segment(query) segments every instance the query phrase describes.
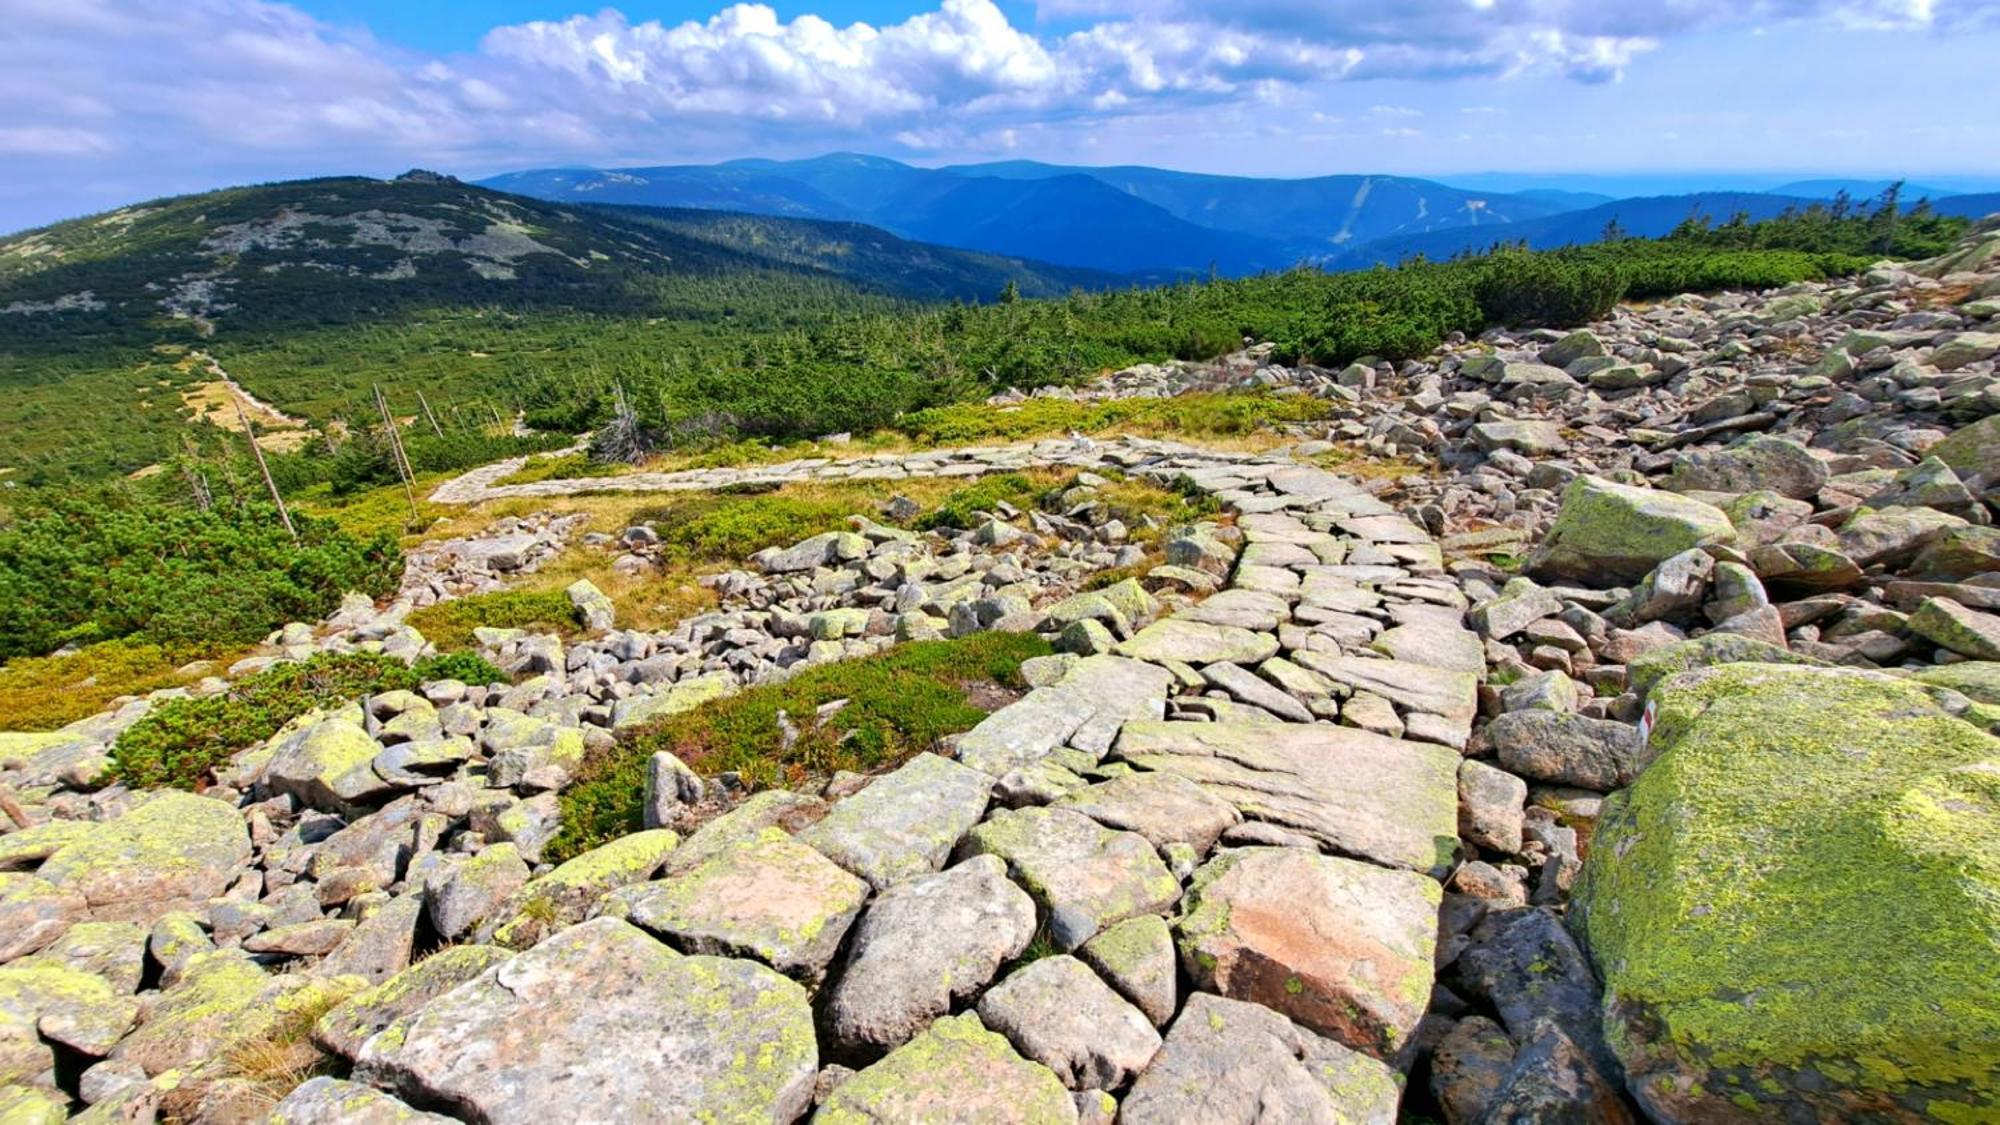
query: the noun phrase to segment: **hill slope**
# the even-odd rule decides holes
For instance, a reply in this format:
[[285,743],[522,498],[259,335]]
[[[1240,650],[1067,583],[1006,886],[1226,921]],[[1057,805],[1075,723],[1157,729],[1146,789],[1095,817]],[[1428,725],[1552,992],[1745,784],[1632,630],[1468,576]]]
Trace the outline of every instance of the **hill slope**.
[[442,401],[455,392],[478,417],[518,402],[521,388],[552,368],[687,353],[695,337],[791,330],[840,314],[887,309],[909,300],[993,300],[1010,282],[1026,296],[1055,295],[1119,282],[1105,275],[914,243],[865,226],[714,213],[676,216],[597,206],[554,205],[422,173],[391,181],[339,178],[262,185],[157,201],[0,239],[0,433],[0,469],[34,464],[92,475],[143,468],[178,446],[183,428],[199,416],[233,417],[218,371],[227,371],[270,407],[271,425],[291,414],[310,424],[368,416],[373,385],[407,383]]

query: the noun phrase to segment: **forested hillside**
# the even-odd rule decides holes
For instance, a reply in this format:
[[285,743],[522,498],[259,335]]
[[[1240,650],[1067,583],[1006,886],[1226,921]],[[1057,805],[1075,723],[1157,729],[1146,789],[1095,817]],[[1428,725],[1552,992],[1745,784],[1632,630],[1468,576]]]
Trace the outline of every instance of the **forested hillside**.
[[146,204],[0,239],[0,430],[0,466],[23,480],[93,477],[144,470],[181,448],[186,423],[211,403],[220,373],[238,374],[276,413],[258,423],[307,434],[369,416],[374,385],[386,387],[399,414],[416,414],[419,387],[430,409],[469,425],[513,413],[526,383],[556,367],[596,365],[603,354],[628,355],[638,337],[662,354],[717,340],[733,341],[858,313],[891,312],[911,300],[992,299],[1004,290],[1034,297],[1112,281],[1102,275],[916,244],[861,226],[552,206],[423,173],[389,182],[343,177],[233,189]]

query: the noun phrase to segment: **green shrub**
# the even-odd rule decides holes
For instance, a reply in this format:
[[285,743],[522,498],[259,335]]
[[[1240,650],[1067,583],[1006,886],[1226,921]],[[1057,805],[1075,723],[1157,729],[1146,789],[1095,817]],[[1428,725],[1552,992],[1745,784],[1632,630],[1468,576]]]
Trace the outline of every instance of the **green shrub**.
[[501,684],[509,682],[507,675],[485,659],[472,652],[458,651],[420,658],[411,668],[419,682],[426,683],[442,680],[455,680],[473,686]]
[[595,460],[582,451],[558,455],[539,455],[530,457],[520,469],[495,483],[502,485],[530,483],[554,479],[588,479],[617,475],[625,466]]
[[1006,473],[986,476],[949,494],[934,510],[918,518],[917,527],[923,530],[942,528],[971,529],[977,525],[977,512],[992,511],[1003,502],[1022,508],[1033,507],[1043,490],[1026,476],[1018,473]]
[[[562,830],[549,851],[559,861],[641,828],[646,764],[654,752],[667,749],[703,775],[735,770],[754,786],[795,784],[842,769],[862,771],[884,769],[933,746],[945,736],[973,727],[987,713],[967,700],[967,687],[983,683],[1019,688],[1019,663],[1050,651],[1048,643],[1031,634],[982,633],[955,640],[907,643],[870,657],[811,668],[782,683],[760,686],[666,719],[620,739],[616,747],[588,755],[575,783],[562,794]],[[778,714],[782,711],[798,733],[789,747],[781,744]],[[844,699],[845,704],[820,724],[814,721],[818,707]]]
[[335,609],[342,594],[354,589],[377,597],[392,592],[402,570],[400,549],[388,535],[361,541],[330,520],[294,513],[297,541],[287,534],[269,505],[221,503],[206,511],[147,500],[132,493],[43,495],[0,529],[0,659],[47,653],[69,643],[87,643],[128,636],[170,647],[208,648],[253,642],[287,621],[316,619]]
[[1628,290],[1628,277],[1620,264],[1613,261],[1507,251],[1488,257],[1476,285],[1477,305],[1487,321],[1517,327],[1572,327],[1606,316]]
[[475,643],[474,630],[481,627],[508,628],[572,635],[580,631],[581,623],[575,606],[563,591],[500,591],[452,599],[413,610],[405,620],[441,651],[464,648]]
[[111,750],[114,776],[133,788],[194,788],[234,754],[267,739],[293,719],[315,709],[332,707],[353,699],[388,690],[413,689],[423,682],[414,670],[397,659],[377,654],[322,653],[302,662],[279,664],[244,679],[218,695],[168,701],[154,708],[120,735]]
[[845,529],[859,502],[851,497],[795,496],[780,493],[686,496],[637,513],[639,518],[656,526],[662,555],[671,562],[686,563],[725,562],[737,563],[765,547],[790,544],[825,531]]

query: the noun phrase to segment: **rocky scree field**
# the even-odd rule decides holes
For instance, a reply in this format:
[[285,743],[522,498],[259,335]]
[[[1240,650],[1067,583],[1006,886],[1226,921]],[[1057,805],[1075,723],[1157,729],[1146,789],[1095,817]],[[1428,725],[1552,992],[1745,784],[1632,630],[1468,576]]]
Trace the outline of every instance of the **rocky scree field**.
[[[993,412],[1254,386],[1321,405],[1245,448],[1090,435],[515,483],[520,457],[435,488],[436,505],[546,504],[409,552],[400,590],[287,626],[227,673],[42,733],[0,735],[0,1116],[21,1121],[717,1120],[1978,1122],[2000,1119],[2000,397],[2000,221],[1987,220],[1939,258],[1879,263],[1852,277],[1625,304],[1578,330],[1489,330],[1398,362],[1284,366],[1257,348],[1213,362],[1131,367],[1083,387],[998,396]],[[513,596],[582,551],[612,575],[661,575],[680,564],[675,521],[601,529],[559,505],[614,492],[725,496],[839,483],[872,492],[838,528],[802,528],[700,577],[714,605],[659,628],[621,623],[629,608],[586,580],[469,630],[473,651],[446,655],[415,621]]]

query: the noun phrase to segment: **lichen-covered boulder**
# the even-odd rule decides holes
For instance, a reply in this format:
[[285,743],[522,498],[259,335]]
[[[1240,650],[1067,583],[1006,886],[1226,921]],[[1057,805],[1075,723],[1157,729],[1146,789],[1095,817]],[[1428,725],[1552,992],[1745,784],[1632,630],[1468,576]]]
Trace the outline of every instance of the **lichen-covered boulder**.
[[1004,863],[992,856],[979,856],[939,873],[902,881],[879,895],[855,928],[846,962],[825,1006],[831,1032],[845,1046],[858,1049],[896,1047],[988,983],[1004,962],[1020,955],[1034,935],[1036,914],[1032,899],[1006,879]]
[[1065,810],[1033,808],[998,812],[969,833],[962,848],[967,855],[994,855],[1006,862],[1010,874],[1045,911],[1051,937],[1061,950],[1071,951],[1109,925],[1137,915],[1163,912],[1180,897],[1180,886],[1151,844],[1136,833],[1109,831],[1081,814]]
[[1729,664],[1748,663],[1824,666],[1824,662],[1790,652],[1763,641],[1734,634],[1710,633],[1701,637],[1664,646],[1632,659],[1628,666],[1628,689],[1644,698],[1658,684],[1677,674],[1695,669]]
[[1628,1072],[1628,1088],[1655,1119],[1716,1121],[1789,1119],[1970,1122],[2000,1118],[2000,851],[2000,741],[1941,709],[1923,686],[1849,670],[1734,664],[1679,675],[1655,689],[1657,758],[1631,788],[1607,801],[1570,915],[1603,981],[1607,1036]]
[[654,829],[627,835],[570,859],[548,873],[531,879],[496,910],[480,929],[480,937],[511,949],[526,949],[548,935],[585,920],[594,906],[611,890],[649,879],[679,844],[679,836],[670,830]]
[[508,951],[487,945],[467,945],[445,948],[378,985],[349,997],[320,1017],[312,1027],[311,1038],[325,1050],[349,1059],[356,1057],[368,1039],[447,992],[508,958]]
[[766,829],[756,840],[724,852],[686,874],[622,890],[631,921],[693,952],[754,957],[782,972],[817,985],[868,895],[868,885],[778,829]]
[[360,726],[358,709],[348,709],[279,736],[264,770],[264,780],[273,791],[293,797],[312,808],[345,813],[363,801],[390,793],[391,787],[372,767],[373,760],[385,749]]
[[678,954],[626,922],[602,917],[570,928],[433,1000],[412,1016],[367,1040],[355,1076],[385,1087],[412,1103],[447,1108],[464,1118],[502,1125],[567,1120],[626,1120],[639,1108],[667,1109],[684,1121],[794,1121],[808,1105],[818,1064],[811,1012],[802,987],[749,961]]
[[1829,475],[1826,464],[1798,442],[1769,435],[1754,435],[1716,452],[1693,451],[1682,453],[1662,486],[1673,491],[1705,491],[1731,493],[1770,490],[1792,499],[1811,499],[1825,484]]
[[1726,513],[1712,505],[1667,491],[1633,487],[1586,475],[1578,477],[1566,487],[1557,519],[1528,563],[1525,572],[1539,580],[1585,581],[1604,585],[1638,581],[1664,560],[1689,549],[1733,540],[1735,533]]
[[1927,450],[1927,455],[1941,460],[1951,468],[1970,473],[1987,472],[1996,464],[2000,464],[2000,414],[1995,414],[1966,426],[1954,432],[1943,441]]
[[31,875],[0,872],[0,964],[34,952],[56,940],[72,925],[87,916],[89,905],[81,895]]
[[889,1125],[900,1122],[976,1121],[998,1125],[1071,1125],[1078,1119],[1075,1104],[1055,1074],[1046,1067],[1021,1057],[1002,1035],[985,1029],[975,1014],[936,1019],[927,1030],[838,1086],[814,1116],[814,1125]]
[[123,816],[89,826],[90,830],[70,837],[35,872],[41,879],[84,896],[99,918],[115,916],[149,920],[179,904],[201,903],[224,892],[251,855],[251,843],[242,816],[227,803],[188,793],[163,792],[136,804]]

